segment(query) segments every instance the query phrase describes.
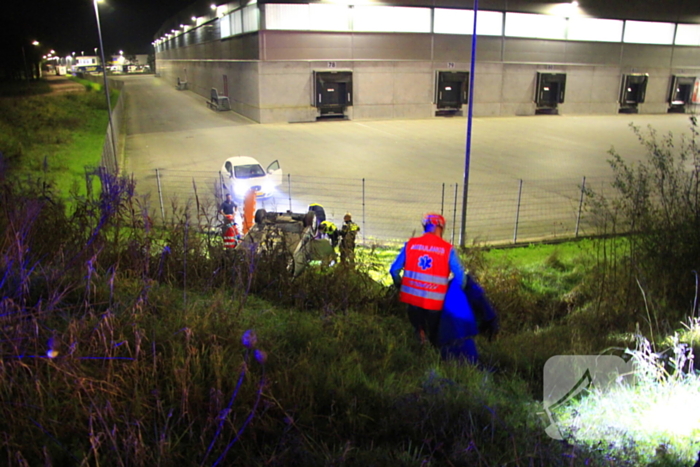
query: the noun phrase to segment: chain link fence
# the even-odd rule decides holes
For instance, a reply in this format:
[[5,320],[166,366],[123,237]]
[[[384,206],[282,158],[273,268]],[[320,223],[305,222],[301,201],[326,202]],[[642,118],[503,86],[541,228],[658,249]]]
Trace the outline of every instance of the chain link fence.
[[[365,244],[377,243],[388,244],[400,243],[422,231],[420,220],[425,212],[438,212],[446,216],[447,224],[444,238],[456,244],[460,242],[463,186],[456,182],[404,183],[367,179],[322,178],[287,174],[272,198],[257,201],[257,207],[272,211],[306,212],[311,203],[322,204],[328,219],[341,226],[345,212],[349,212],[361,229],[359,240]],[[599,192],[609,191],[611,178],[581,179],[533,180],[522,179],[496,183],[473,183],[469,185],[466,225],[466,244],[476,243],[493,244],[514,243],[591,235],[596,233],[594,214],[587,211],[585,191],[592,187]],[[205,223],[214,219],[225,193],[224,180],[220,173],[155,169],[151,174],[138,180],[137,192],[145,197],[152,217],[166,222],[176,212],[185,208],[196,209],[200,222]]]
[[[106,132],[101,157],[101,165],[110,173],[115,174],[119,173],[120,162],[119,159],[124,149],[121,136],[124,130],[124,117],[125,113],[124,106],[124,93],[121,92],[116,104],[113,106],[110,119]],[[115,89],[122,90],[124,86],[123,81],[113,80],[109,79],[109,89]],[[90,75],[84,75],[83,78],[101,84],[103,82],[101,77]]]

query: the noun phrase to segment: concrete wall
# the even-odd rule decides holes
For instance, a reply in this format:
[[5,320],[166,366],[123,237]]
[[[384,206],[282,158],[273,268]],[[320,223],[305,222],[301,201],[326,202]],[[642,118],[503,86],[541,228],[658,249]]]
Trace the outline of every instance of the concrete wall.
[[[353,119],[427,118],[435,115],[435,82],[438,71],[469,71],[471,56],[471,37],[453,35],[297,32],[285,31],[263,31],[225,40],[167,50],[158,54],[158,70],[162,77],[175,83],[178,76],[186,76],[191,90],[208,99],[212,86],[223,92],[226,86],[233,110],[261,123],[313,121],[319,114],[313,103],[313,71],[353,71],[353,105],[347,108],[346,117]],[[553,41],[494,37],[483,37],[478,41],[474,107],[475,116],[534,115],[534,100],[537,72],[567,73],[565,102],[559,106],[559,114],[613,114],[618,112],[622,75],[630,73],[647,73],[649,77],[645,102],[639,105],[639,113],[666,113],[672,75],[700,76],[700,48],[608,43]]]

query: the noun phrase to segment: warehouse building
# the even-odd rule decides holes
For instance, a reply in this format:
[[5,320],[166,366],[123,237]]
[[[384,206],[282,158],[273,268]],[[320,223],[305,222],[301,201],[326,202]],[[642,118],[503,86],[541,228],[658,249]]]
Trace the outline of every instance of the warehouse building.
[[[156,65],[160,78],[173,84],[186,83],[186,88],[208,99],[214,87],[220,95],[227,96],[232,110],[258,122],[306,122],[334,118],[360,119],[426,118],[465,114],[468,100],[474,11],[472,1],[429,0],[289,3],[243,0],[224,4],[198,2],[167,21],[155,37]],[[547,114],[577,115],[588,114],[694,112],[700,103],[700,2],[658,0],[595,0],[566,3],[495,0],[483,0],[477,9],[473,115],[478,116],[505,116]]]

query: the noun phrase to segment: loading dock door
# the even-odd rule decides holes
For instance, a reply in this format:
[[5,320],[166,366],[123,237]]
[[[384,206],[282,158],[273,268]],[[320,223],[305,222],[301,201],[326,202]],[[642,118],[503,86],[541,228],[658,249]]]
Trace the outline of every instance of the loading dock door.
[[668,112],[681,113],[685,113],[686,109],[686,105],[691,103],[693,90],[695,85],[695,77],[691,77],[673,76],[669,99],[669,107]]
[[314,106],[319,109],[321,117],[330,116],[343,116],[347,107],[352,105],[352,72],[348,71],[322,72],[314,71]]
[[558,104],[564,103],[566,79],[566,74],[562,73],[542,73],[538,72],[537,77],[535,102],[536,104],[536,114],[558,114]]
[[436,101],[438,110],[439,109],[460,111],[463,104],[468,103],[468,90],[469,72],[461,72],[439,71],[437,79],[437,92]]
[[638,104],[644,103],[648,78],[648,74],[629,74],[623,76],[622,85],[620,96],[620,106],[619,113],[638,113]]
[[343,107],[347,104],[346,87],[346,83],[336,82],[329,82],[325,83],[322,83],[319,93],[319,103],[327,107]]

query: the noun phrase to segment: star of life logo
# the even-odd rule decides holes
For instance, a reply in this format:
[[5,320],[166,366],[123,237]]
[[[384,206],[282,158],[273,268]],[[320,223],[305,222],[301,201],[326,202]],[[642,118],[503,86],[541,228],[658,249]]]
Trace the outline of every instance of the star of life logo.
[[424,255],[418,258],[418,265],[420,269],[424,271],[431,268],[432,266],[432,258],[428,255]]

